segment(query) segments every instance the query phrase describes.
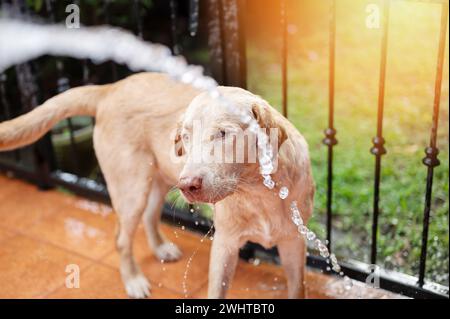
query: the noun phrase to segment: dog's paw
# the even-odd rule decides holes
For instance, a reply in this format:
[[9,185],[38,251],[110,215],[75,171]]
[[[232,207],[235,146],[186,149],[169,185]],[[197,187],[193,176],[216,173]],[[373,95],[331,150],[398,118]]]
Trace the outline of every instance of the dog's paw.
[[145,276],[143,275],[138,275],[128,280],[127,280],[125,284],[125,288],[128,296],[131,298],[141,299],[150,296],[150,290],[151,286],[149,282]]
[[178,247],[174,244],[170,242],[166,242],[157,247],[155,253],[158,259],[164,261],[175,261],[181,258],[182,254]]

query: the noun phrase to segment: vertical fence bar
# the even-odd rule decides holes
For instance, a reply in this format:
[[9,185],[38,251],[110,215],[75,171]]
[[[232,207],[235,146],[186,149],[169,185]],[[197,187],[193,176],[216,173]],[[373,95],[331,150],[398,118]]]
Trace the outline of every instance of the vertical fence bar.
[[199,20],[199,0],[190,0],[189,3],[189,33],[192,37],[196,36],[198,30]]
[[238,35],[239,39],[237,44],[239,53],[239,86],[242,88],[247,89],[247,49],[246,51],[247,31],[246,17],[247,7],[247,0],[237,0],[236,4],[238,9],[237,15],[238,27]]
[[332,228],[332,208],[333,186],[333,146],[338,143],[336,136],[337,131],[334,127],[334,105],[335,71],[335,41],[336,19],[336,4],[335,0],[331,0],[329,23],[329,91],[329,101],[328,128],[324,131],[325,137],[323,140],[323,144],[327,145],[328,149],[327,168],[327,202],[326,207],[327,217],[326,221],[327,237],[327,247],[331,252]]
[[287,103],[288,98],[287,96],[288,92],[287,73],[287,61],[288,57],[287,38],[287,23],[286,4],[286,0],[280,0],[280,13],[281,19],[280,19],[282,38],[282,61],[281,65],[282,71],[282,113],[287,119],[288,115],[288,107]]
[[221,52],[222,56],[222,77],[223,85],[228,85],[227,59],[226,40],[226,30],[224,14],[224,5],[223,0],[217,0],[218,2],[218,13],[219,17],[220,35]]
[[88,65],[88,60],[84,59],[82,63],[82,82],[83,84],[87,84],[91,81],[89,79],[90,77],[90,73]]
[[420,260],[418,286],[423,286],[424,282],[426,267],[427,250],[428,232],[429,228],[431,204],[434,169],[433,168],[441,164],[438,158],[439,150],[437,146],[437,135],[439,119],[439,113],[441,93],[444,58],[449,7],[447,1],[442,4],[441,11],[440,36],[437,60],[437,66],[435,82],[435,87],[433,107],[432,123],[429,146],[425,150],[426,155],[422,162],[427,166],[427,174],[424,213],[423,222],[422,243]]
[[223,63],[223,58],[221,38],[221,23],[219,15],[219,0],[208,0],[207,3],[207,17],[208,21],[207,25],[208,35],[208,46],[210,55],[209,62],[210,67],[212,75],[220,84],[224,84]]
[[[82,83],[83,85],[87,85],[90,81],[90,72],[89,68],[88,59],[83,59],[82,62]],[[95,117],[91,117],[91,123],[93,127],[95,124]],[[73,2],[80,7],[81,6],[80,1],[81,0],[77,0]],[[82,10],[81,7],[80,10]]]
[[[104,20],[105,24],[109,25],[111,24],[111,20],[110,16],[111,12],[111,4],[113,0],[103,0],[103,6]],[[110,62],[109,62],[111,69],[111,76],[114,83],[118,78],[118,73],[116,64],[112,61]]]
[[[5,113],[6,120],[8,120],[12,119],[12,114],[10,105],[8,99],[6,95],[6,85],[7,77],[6,73],[0,73],[0,101],[3,106]],[[13,151],[16,162],[19,162],[21,159],[21,155],[20,151],[17,149]]]
[[390,0],[383,0],[383,22],[381,46],[381,55],[380,64],[378,106],[377,123],[377,132],[376,137],[373,138],[373,147],[371,148],[371,152],[375,157],[375,167],[374,188],[373,211],[372,236],[371,251],[371,256],[370,260],[372,264],[376,264],[377,252],[377,236],[378,228],[379,206],[379,201],[381,173],[381,156],[387,153],[384,146],[385,142],[383,136],[383,121],[384,107],[385,87],[387,52],[389,24]]
[[171,29],[172,49],[173,54],[177,55],[180,54],[180,50],[178,44],[178,40],[177,19],[177,4],[176,0],[170,0],[169,4],[170,6],[170,13]]
[[220,42],[223,65],[222,63],[225,84],[231,86],[246,87],[246,65],[245,30],[245,16],[242,8],[245,8],[245,1],[241,0],[223,0],[217,2],[220,25]]
[[[49,177],[53,166],[54,168],[53,151],[50,136],[48,133],[32,146],[32,151],[34,166],[33,175],[36,179],[39,188],[44,190],[51,188],[51,183]],[[15,66],[18,87],[20,94],[20,100],[23,111],[28,112],[37,107],[38,105],[38,88],[36,84],[35,76],[30,63],[23,63]]]
[[134,0],[133,3],[133,14],[136,20],[136,34],[141,40],[143,37],[143,29],[141,17],[141,11],[140,13],[141,7],[140,0]]
[[[24,175],[25,170],[21,169],[17,164],[7,169],[24,176],[31,176],[39,188],[44,190],[52,187],[52,183],[50,178],[50,174],[55,165],[54,154],[50,134],[47,133],[31,146],[32,153],[30,154],[34,163],[34,169],[32,173],[26,172]],[[33,69],[36,65],[31,62],[27,62],[14,66],[18,90],[20,94],[20,100],[21,112],[28,112],[37,107],[39,103],[39,93],[35,73]],[[24,19],[29,19],[30,15],[27,4],[24,0],[15,0],[12,4],[13,9]]]
[[0,73],[0,100],[5,110],[5,116],[7,120],[10,120],[11,118],[11,112],[10,108],[6,95],[6,90],[5,86],[7,78],[7,75],[4,73]]
[[[88,84],[90,75],[89,72],[88,61],[87,59],[83,59],[82,62],[82,84]],[[79,7],[81,6],[80,1],[81,0],[75,0],[74,3],[75,4]],[[80,10],[82,10],[81,7]]]
[[[70,87],[69,79],[64,76],[64,65],[61,60],[57,59],[56,61],[57,79],[57,93],[59,94],[69,89]],[[78,153],[75,136],[75,128],[73,124],[72,119],[68,118],[66,122],[69,129],[70,147],[72,153],[73,159],[73,163],[75,168],[79,173],[79,164],[77,160],[77,155]],[[56,14],[56,10],[54,5],[56,0],[46,0],[46,9],[52,23],[55,23],[57,19]]]

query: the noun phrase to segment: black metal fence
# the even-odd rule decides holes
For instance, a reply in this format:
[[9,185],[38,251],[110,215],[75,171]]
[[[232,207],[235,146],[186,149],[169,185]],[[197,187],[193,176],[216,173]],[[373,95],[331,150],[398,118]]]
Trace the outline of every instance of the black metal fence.
[[[181,27],[183,32],[188,31],[192,36],[197,35],[202,25],[206,25],[206,40],[209,53],[208,72],[223,84],[246,87],[245,16],[246,0],[215,0],[201,1],[197,0],[183,1],[170,0],[158,3],[167,6],[167,34],[170,34],[170,43],[174,53],[183,53],[180,44],[180,19],[186,21]],[[108,202],[108,194],[100,171],[94,176],[81,176],[77,155],[80,151],[76,131],[76,123],[69,119],[66,124],[70,157],[75,167],[72,172],[62,170],[55,156],[54,141],[51,132],[34,145],[15,151],[0,155],[0,170],[6,171],[37,184],[42,188],[61,186],[81,195]],[[448,13],[448,0],[396,0],[407,1],[434,2],[441,5],[440,37],[438,50],[430,140],[423,163],[427,168],[422,243],[419,272],[416,277],[382,270],[380,276],[380,287],[417,298],[449,298],[448,287],[425,281],[428,233],[432,195],[433,171],[439,164],[438,156],[437,135]],[[39,83],[39,61],[22,64],[0,75],[0,120],[6,120],[28,111],[50,96],[69,87],[68,72],[62,59],[53,59],[55,65],[52,77],[44,83]],[[388,46],[390,2],[395,0],[383,0],[381,54],[376,135],[373,139],[373,146],[369,151],[375,156],[371,264],[377,264],[377,243],[382,157],[386,152],[383,135],[383,118],[385,87],[386,61]],[[328,126],[322,143],[328,148],[326,223],[328,247],[331,250],[333,214],[333,149],[338,144],[334,119],[336,17],[335,10],[338,1],[330,0],[329,35],[329,71]],[[129,71],[111,62],[97,67],[86,61],[78,61],[82,72],[74,83],[78,85],[102,80],[94,77],[95,73],[106,73],[105,78],[110,81],[128,75]],[[286,0],[280,0],[282,51],[282,113],[288,116],[288,100],[287,62],[288,50],[286,12]],[[166,205],[163,216],[172,222],[181,223],[198,231],[207,231],[211,225],[211,221],[198,215],[194,216],[190,212],[173,209]],[[139,13],[145,9],[145,1],[132,1],[133,22],[126,27],[133,29],[138,36],[146,38],[143,16]],[[343,271],[352,278],[363,281],[373,270],[369,265],[358,262],[347,262],[342,264]],[[104,0],[100,23],[111,23],[113,1]],[[43,15],[50,21],[57,20],[54,0],[46,0]],[[322,257],[309,255],[308,265],[326,270],[327,264]],[[241,256],[248,258],[263,248],[249,243],[241,252]],[[2,1],[11,5],[22,13],[29,14],[29,10],[24,1]],[[277,250],[265,251],[274,256]],[[10,92],[5,88],[18,88]],[[208,16],[203,22],[202,15]],[[225,12],[234,12],[225,16]]]

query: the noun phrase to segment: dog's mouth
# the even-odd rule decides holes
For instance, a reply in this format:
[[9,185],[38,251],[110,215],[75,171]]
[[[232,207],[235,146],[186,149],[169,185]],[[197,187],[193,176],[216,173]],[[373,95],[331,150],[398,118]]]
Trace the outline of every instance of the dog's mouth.
[[216,192],[208,192],[202,191],[198,192],[194,191],[195,192],[189,191],[181,191],[181,192],[188,203],[193,203],[197,202],[214,204],[222,200],[232,193],[220,191]]

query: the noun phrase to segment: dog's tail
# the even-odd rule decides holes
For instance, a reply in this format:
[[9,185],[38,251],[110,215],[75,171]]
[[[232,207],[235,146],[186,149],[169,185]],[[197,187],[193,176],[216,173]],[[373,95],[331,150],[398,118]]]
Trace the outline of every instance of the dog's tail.
[[72,116],[85,115],[95,116],[98,104],[104,95],[107,86],[99,86],[91,85],[70,89],[48,100],[28,113],[11,120],[0,123],[0,151],[10,150],[33,143],[41,137],[52,128],[54,124],[61,120]]

